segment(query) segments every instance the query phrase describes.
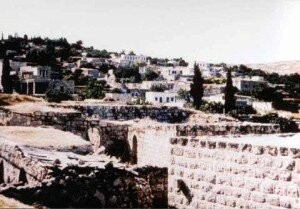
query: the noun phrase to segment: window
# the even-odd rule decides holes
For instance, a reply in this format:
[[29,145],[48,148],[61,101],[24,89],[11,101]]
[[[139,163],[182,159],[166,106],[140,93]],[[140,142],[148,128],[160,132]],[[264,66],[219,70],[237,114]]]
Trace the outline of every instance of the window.
[[174,100],[174,98],[172,96],[171,99],[172,103]]
[[166,101],[169,102],[169,97],[168,98],[167,96]]
[[159,98],[155,97],[155,101],[158,101],[158,99]]

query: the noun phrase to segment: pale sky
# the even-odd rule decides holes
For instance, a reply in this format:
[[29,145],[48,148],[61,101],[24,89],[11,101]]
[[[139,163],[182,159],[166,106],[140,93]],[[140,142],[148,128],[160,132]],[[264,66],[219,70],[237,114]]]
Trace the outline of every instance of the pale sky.
[[183,57],[189,61],[194,60],[213,62],[246,63],[260,63],[276,61],[300,60],[300,0],[158,0],[0,0],[1,9],[0,18],[0,32],[3,31],[4,35],[17,33],[21,35],[38,36],[54,38],[65,37],[70,41],[82,40],[85,46],[93,46],[100,49],[106,49],[111,51],[132,50],[139,54],[161,57]]

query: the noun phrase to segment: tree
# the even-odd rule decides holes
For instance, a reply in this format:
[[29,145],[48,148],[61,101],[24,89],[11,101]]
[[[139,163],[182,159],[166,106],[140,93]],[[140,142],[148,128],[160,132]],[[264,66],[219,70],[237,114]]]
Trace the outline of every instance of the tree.
[[159,74],[155,72],[155,71],[151,69],[147,69],[143,77],[143,80],[150,81],[154,80],[159,77]]
[[55,89],[48,89],[45,94],[46,98],[47,101],[52,102],[60,103],[62,101],[70,100],[72,99],[72,95],[71,92],[67,91],[62,91]]
[[194,72],[193,83],[191,84],[191,88],[190,93],[193,99],[193,103],[196,109],[199,109],[202,103],[202,99],[204,91],[203,85],[204,81],[204,80],[201,74],[200,69],[198,64],[195,64],[194,67]]
[[235,98],[234,93],[235,95],[235,89],[232,82],[231,68],[230,67],[227,71],[227,77],[225,91],[225,112],[227,113],[235,108]]
[[8,57],[6,56],[3,60],[2,76],[1,79],[3,88],[3,92],[6,93],[12,93],[13,91],[13,82],[11,77],[10,74],[11,69]]
[[98,81],[95,79],[89,79],[85,89],[85,93],[84,97],[86,98],[97,99],[101,99],[105,96],[105,92],[107,92],[109,87],[106,83],[105,81]]

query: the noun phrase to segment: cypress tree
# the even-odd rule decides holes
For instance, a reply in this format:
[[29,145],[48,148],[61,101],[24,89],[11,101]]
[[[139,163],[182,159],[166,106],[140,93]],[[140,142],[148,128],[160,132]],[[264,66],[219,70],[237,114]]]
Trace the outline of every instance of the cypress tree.
[[201,74],[199,67],[199,65],[195,63],[194,68],[194,72],[193,83],[191,84],[191,88],[190,93],[193,99],[193,103],[196,109],[199,109],[202,103],[202,99],[204,91],[203,85],[204,81],[204,80]]
[[225,91],[225,112],[227,113],[235,108],[235,95],[234,97],[235,92],[235,88],[233,87],[231,71],[231,69],[230,67],[227,71],[227,77]]
[[2,76],[1,78],[3,90],[4,93],[12,93],[13,91],[13,84],[12,79],[10,75],[10,71],[11,71],[9,60],[7,56],[5,56],[3,60],[2,71]]

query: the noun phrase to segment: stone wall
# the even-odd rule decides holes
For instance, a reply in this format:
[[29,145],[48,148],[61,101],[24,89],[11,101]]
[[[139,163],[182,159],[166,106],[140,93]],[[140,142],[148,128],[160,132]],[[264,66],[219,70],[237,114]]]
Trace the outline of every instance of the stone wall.
[[146,180],[137,176],[130,172],[114,168],[98,169],[92,168],[69,167],[54,174],[52,181],[43,181],[41,185],[33,186],[28,185],[26,186],[10,187],[6,189],[2,189],[0,193],[6,196],[20,200],[22,202],[30,205],[54,208],[118,208],[152,208],[152,195],[150,186]]
[[139,173],[139,176],[146,180],[148,182],[151,189],[152,199],[152,207],[155,208],[167,208],[168,206],[168,169],[166,168],[151,167],[147,166],[148,167],[140,167],[134,170]]
[[131,105],[133,106],[125,105],[101,105],[86,105],[85,106],[81,105],[75,106],[77,105],[72,105],[71,107],[78,110],[84,114],[89,116],[96,115],[101,119],[118,120],[132,120],[132,119],[149,117],[152,119],[162,122],[167,122],[171,123],[182,122],[188,118],[192,112],[175,107],[165,107],[145,106],[141,106]]
[[215,135],[221,135],[238,134],[242,135],[249,134],[259,134],[263,133],[268,134],[279,132],[279,128],[277,125],[267,124],[241,123],[223,124],[208,124],[196,125],[187,123],[185,124],[173,124],[155,123],[147,121],[137,121],[136,123],[108,122],[103,121],[88,130],[88,139],[94,144],[94,149],[97,150],[100,146],[104,147],[107,154],[120,158],[124,161],[131,162],[140,166],[147,166],[168,167],[170,162],[169,139],[176,136],[192,136]]
[[129,127],[128,130],[128,144],[130,145],[130,149],[135,159],[136,157],[136,162],[138,166],[149,166],[168,167],[170,159],[169,148],[169,138],[176,136],[176,125],[153,124],[145,125],[141,125],[137,124]]
[[280,131],[279,125],[271,124],[254,123],[240,122],[235,122],[231,123],[227,123],[207,124],[196,125],[190,124],[186,124],[178,125],[177,128],[177,136],[192,136],[213,135],[223,135],[238,134],[242,135],[249,134],[270,134],[279,133]]
[[90,122],[86,120],[86,118],[83,114],[79,113],[68,113],[42,112],[24,113],[20,113],[14,112],[4,109],[0,109],[0,125],[17,126],[28,126],[32,127],[43,126],[51,126],[57,129],[71,132],[77,135],[81,136],[85,139],[87,139],[87,131],[90,126]]
[[288,136],[276,139],[277,136],[273,135],[269,137],[265,136],[251,136],[246,140],[241,137],[211,137],[207,136],[197,137],[177,137],[170,139],[171,149],[171,158],[169,170],[169,204],[177,208],[216,208],[220,209],[239,208],[259,209],[264,208],[276,209],[283,208],[300,208],[300,147],[298,142],[296,146],[289,142],[295,142],[299,135],[290,140]]
[[109,155],[117,157],[123,160],[124,161],[130,161],[130,148],[127,140],[128,130],[128,125],[124,124],[120,124],[111,122],[109,122],[102,121],[98,124],[93,125],[89,128],[88,133],[88,138],[93,145],[93,147],[95,151],[102,146],[105,148],[105,153]]

